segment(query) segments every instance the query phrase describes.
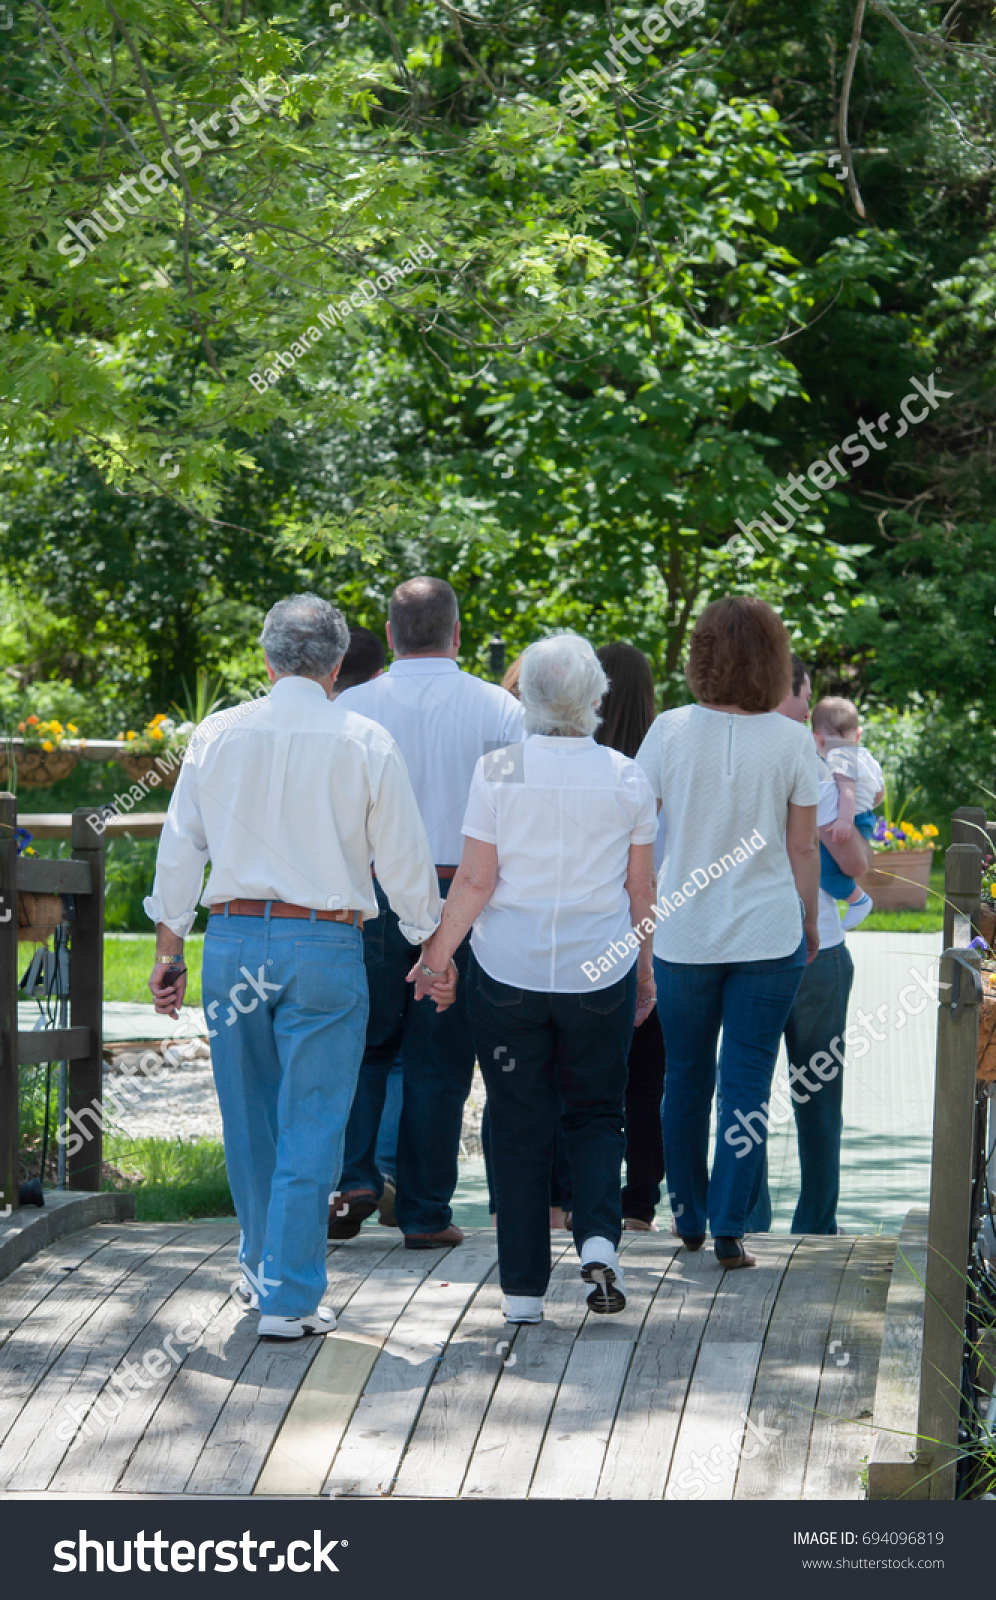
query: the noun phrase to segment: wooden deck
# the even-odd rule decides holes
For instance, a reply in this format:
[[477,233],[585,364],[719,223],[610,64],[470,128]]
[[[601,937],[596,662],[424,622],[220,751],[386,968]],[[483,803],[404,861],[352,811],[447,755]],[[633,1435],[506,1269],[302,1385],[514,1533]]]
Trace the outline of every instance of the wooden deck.
[[[451,1251],[405,1252],[396,1233],[376,1226],[329,1252],[330,1300],[339,1318],[335,1334],[282,1345],[257,1341],[255,1313],[236,1315],[227,1291],[236,1273],[237,1228],[225,1221],[188,1224],[104,1224],[55,1243],[0,1283],[0,1493],[414,1497],[418,1498],[861,1499],[895,1238],[757,1238],[758,1269],[722,1275],[710,1250],[691,1257],[665,1235],[624,1235],[629,1302],[623,1315],[607,1318],[588,1314],[576,1254],[566,1234],[554,1235],[556,1261],[543,1324],[507,1331],[501,1318],[494,1232],[480,1229]],[[123,1398],[108,1378],[146,1357],[142,1388],[122,1377]],[[204,1341],[192,1346],[199,1317]]]

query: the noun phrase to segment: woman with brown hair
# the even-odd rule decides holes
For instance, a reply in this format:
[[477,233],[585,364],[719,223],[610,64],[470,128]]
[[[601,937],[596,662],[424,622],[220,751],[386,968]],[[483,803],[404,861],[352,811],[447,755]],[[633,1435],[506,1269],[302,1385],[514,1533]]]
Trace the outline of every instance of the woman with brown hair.
[[[665,1047],[659,1014],[655,1009],[635,1030],[629,1055],[626,1100],[626,1182],[622,1191],[623,1228],[640,1232],[652,1229],[665,1169],[661,1114],[665,1077]],[[596,741],[634,759],[656,715],[652,664],[639,648],[618,640],[597,650],[597,655],[609,679],[609,689],[600,706],[602,721],[594,736]]]
[[[662,1132],[675,1227],[690,1250],[701,1249],[709,1223],[717,1257],[724,1268],[754,1265],[742,1241],[765,1155],[770,1087],[780,1039],[807,961],[818,953],[817,756],[809,730],[776,712],[792,681],[788,631],[771,607],[753,596],[731,596],[706,606],[691,635],[686,677],[697,702],[664,713],[654,721],[637,757],[660,804],[664,840],[655,917],[654,949],[658,1004],[668,1056]],[[712,1172],[707,1161],[710,1115],[717,1084],[717,1047],[721,1028],[723,1039],[718,1065],[720,1108]]]

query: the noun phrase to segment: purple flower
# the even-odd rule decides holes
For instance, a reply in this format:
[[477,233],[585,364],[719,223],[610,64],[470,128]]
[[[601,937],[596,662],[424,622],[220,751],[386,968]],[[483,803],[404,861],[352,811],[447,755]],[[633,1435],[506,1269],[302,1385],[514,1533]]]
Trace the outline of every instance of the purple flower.
[[971,940],[969,948],[975,949],[985,953],[988,949],[988,944],[984,937],[980,936],[976,936]]

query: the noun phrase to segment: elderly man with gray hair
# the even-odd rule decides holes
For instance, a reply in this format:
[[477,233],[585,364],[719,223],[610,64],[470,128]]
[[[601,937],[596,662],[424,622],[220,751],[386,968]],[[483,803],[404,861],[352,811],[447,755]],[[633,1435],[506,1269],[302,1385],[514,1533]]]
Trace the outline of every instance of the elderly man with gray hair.
[[438,978],[473,925],[468,986],[471,1023],[487,1091],[503,1309],[509,1322],[540,1322],[550,1271],[549,1200],[551,1166],[561,1104],[574,1190],[573,1229],[593,1312],[622,1311],[626,1293],[617,1253],[621,1230],[620,1170],[625,1148],[624,1100],[633,1027],[650,1013],[655,999],[651,944],[656,806],[648,781],[635,762],[592,738],[608,680],[589,643],[566,633],[535,643],[524,652],[519,683],[527,738],[484,756],[477,764],[463,826],[464,849],[438,928],[410,975],[418,993],[448,1001]]
[[261,637],[272,692],[235,724],[209,717],[181,770],[161,837],[154,888],[144,907],[157,926],[157,956],[150,984],[157,1011],[177,1016],[187,986],[183,950],[208,862],[211,870],[200,902],[210,907],[203,962],[203,997],[212,1037],[212,1061],[222,1115],[228,1176],[241,1228],[239,1299],[260,1308],[259,1335],[291,1339],[335,1327],[333,1311],[323,1305],[328,1201],[339,1180],[346,1126],[364,1048],[368,1001],[363,956],[362,920],[379,916],[370,861],[407,942],[416,948],[438,925],[441,907],[431,850],[399,749],[383,728],[330,700],[350,634],[341,613],[318,596],[305,594],[282,600],[266,616]]

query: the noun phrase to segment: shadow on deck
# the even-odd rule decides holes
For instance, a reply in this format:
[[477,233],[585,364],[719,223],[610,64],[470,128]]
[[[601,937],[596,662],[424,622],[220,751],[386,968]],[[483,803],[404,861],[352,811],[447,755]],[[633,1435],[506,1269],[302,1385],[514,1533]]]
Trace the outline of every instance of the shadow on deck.
[[406,1252],[394,1232],[368,1226],[357,1239],[329,1250],[330,1294],[339,1325],[332,1336],[284,1345],[257,1342],[255,1313],[237,1314],[227,1292],[236,1272],[237,1230],[229,1221],[187,1224],[104,1224],[52,1245],[0,1283],[0,1493],[554,1498],[691,1499],[861,1499],[896,1240],[890,1238],[759,1237],[757,1269],[723,1275],[709,1250],[692,1257],[664,1235],[624,1235],[627,1309],[611,1319],[588,1313],[574,1249],[565,1234],[553,1236],[556,1262],[542,1325],[506,1330],[501,1316],[493,1230],[478,1230],[450,1251]]

